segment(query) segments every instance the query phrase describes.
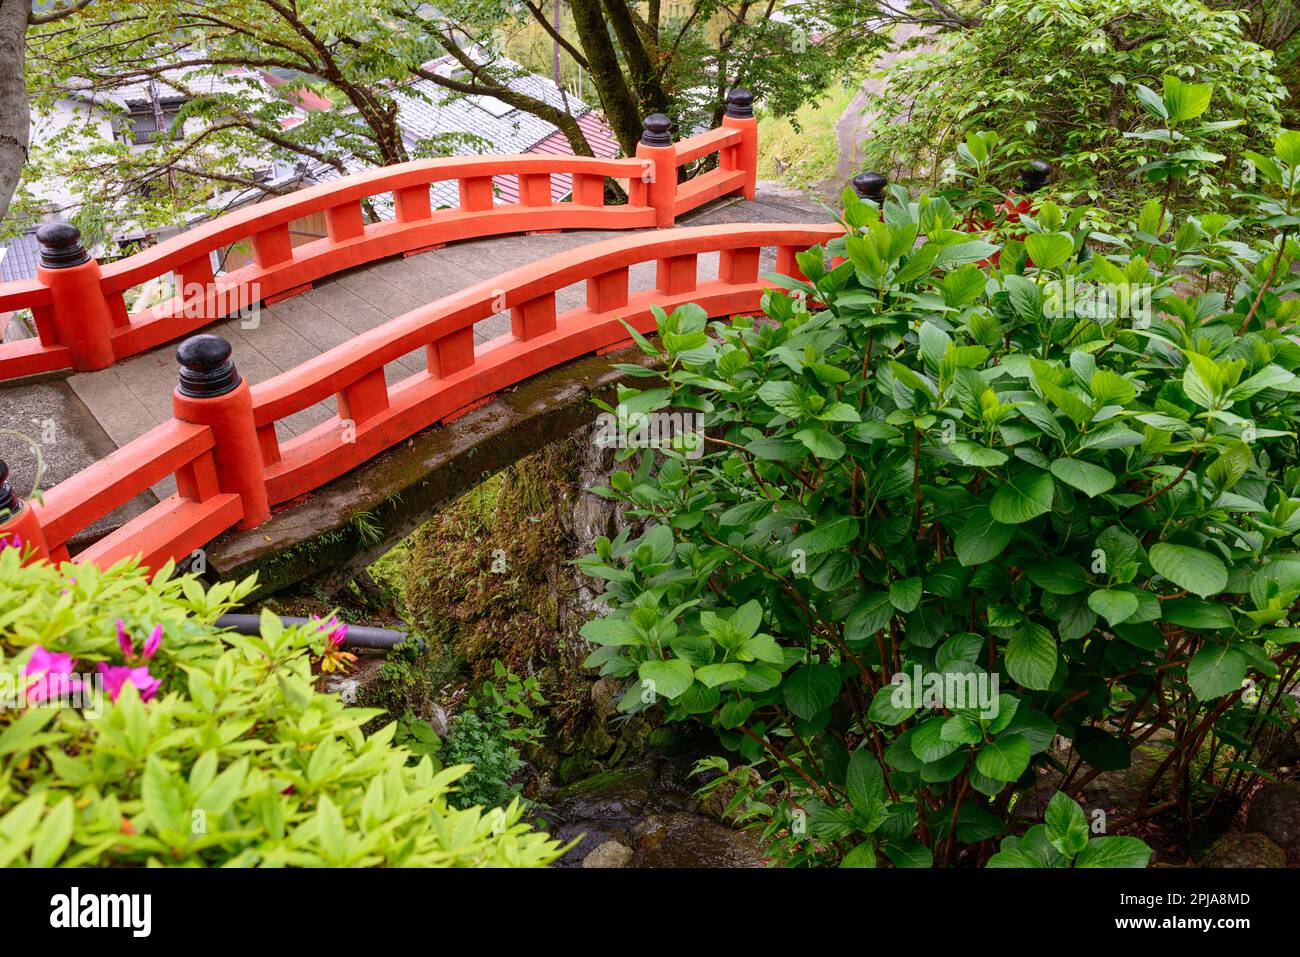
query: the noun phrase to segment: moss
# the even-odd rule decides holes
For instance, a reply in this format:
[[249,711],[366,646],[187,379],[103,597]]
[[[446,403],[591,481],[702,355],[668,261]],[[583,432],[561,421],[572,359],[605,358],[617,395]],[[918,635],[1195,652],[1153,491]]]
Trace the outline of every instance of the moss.
[[[498,658],[517,674],[539,673],[550,708],[551,733],[561,738],[576,737],[589,714],[589,681],[581,670],[581,643],[568,631],[562,610],[576,600],[576,579],[567,562],[576,550],[571,531],[573,499],[577,492],[581,451],[574,439],[566,439],[527,457],[488,480],[420,528],[406,541],[397,581],[407,619],[434,642],[441,644],[466,665],[473,684],[487,678]],[[393,564],[383,574],[396,571]]]
[[584,778],[557,790],[552,799],[557,802],[592,797],[612,798],[622,795],[642,797],[649,792],[654,783],[655,775],[653,768],[645,766],[602,771]]

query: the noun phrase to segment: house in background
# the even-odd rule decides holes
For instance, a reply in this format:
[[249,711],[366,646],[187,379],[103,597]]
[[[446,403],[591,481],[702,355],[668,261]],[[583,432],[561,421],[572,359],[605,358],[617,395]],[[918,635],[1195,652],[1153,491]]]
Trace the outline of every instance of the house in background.
[[[48,112],[33,113],[30,138],[33,145],[53,143],[63,136],[120,141],[141,152],[160,137],[181,135],[174,127],[181,110],[192,94],[273,99],[278,95],[259,71],[235,67],[216,73],[200,67],[186,67],[175,71],[174,82],[158,79],[130,81],[105,89],[90,90],[61,99]],[[65,182],[53,177],[26,182],[33,195],[50,211],[50,218],[67,219],[77,210],[79,198],[71,194]],[[256,176],[273,174],[271,160],[252,155],[239,157],[249,174]],[[203,129],[203,120],[186,121],[190,133]]]
[[[435,137],[450,145],[452,155],[531,153],[573,155],[568,139],[555,125],[493,97],[459,95],[425,79],[417,79],[393,89],[399,105],[398,122],[409,152]],[[156,81],[126,84],[112,91],[112,108],[91,97],[61,101],[52,113],[33,118],[33,142],[80,123],[89,135],[126,140],[139,148],[171,129],[185,99],[181,89]],[[296,110],[285,125],[300,123],[307,112],[337,108],[328,100],[292,82],[296,78],[267,71],[230,70],[222,74],[183,72],[177,82],[206,93],[261,91],[257,95],[286,96]],[[619,156],[619,146],[600,113],[546,79],[506,62],[517,71],[506,83],[512,88],[574,115],[595,155],[608,158]],[[339,178],[343,174],[327,163],[312,161],[290,163],[250,155],[244,167],[276,190],[299,188]],[[0,273],[6,281],[34,277],[39,252],[33,231],[10,241],[0,263]],[[42,182],[31,187],[53,212],[49,219],[68,219],[77,203],[60,182]],[[151,244],[210,218],[210,213],[196,213],[178,225],[161,230],[127,232],[115,237],[119,243]],[[225,212],[254,204],[274,194],[264,189],[239,188],[216,195],[209,205]],[[290,223],[291,243],[301,245],[326,236],[324,213]],[[212,253],[215,274],[236,269],[251,261],[251,248],[242,243]],[[455,180],[432,185],[433,207],[456,207],[460,200]],[[517,203],[519,192],[515,175],[494,177],[498,203]],[[8,322],[0,315],[0,340],[32,335],[28,322]],[[132,306],[170,294],[165,279],[140,290]],[[387,219],[395,215],[390,195],[376,196],[370,205],[376,218]],[[426,69],[444,75],[455,75],[461,67],[449,56],[426,63]],[[552,200],[562,201],[571,191],[570,176],[552,176]],[[361,172],[370,165],[350,154],[341,158],[347,173]]]
[[[546,153],[556,155],[574,155],[567,138],[554,124],[493,97],[457,94],[422,77],[393,89],[398,105],[398,121],[407,150],[414,151],[419,143],[439,136],[453,145],[451,155]],[[505,82],[511,89],[540,100],[575,117],[595,155],[610,159],[620,154],[617,142],[605,119],[589,105],[556,86],[551,79],[526,72],[510,61],[501,61],[516,73]],[[453,181],[433,184],[431,198],[434,208],[459,205],[458,185]],[[495,182],[499,204],[518,202],[518,186],[514,176],[501,176]],[[455,78],[463,71],[450,55],[424,64],[424,70]],[[559,202],[571,192],[570,176],[552,177],[552,200]],[[339,178],[340,174],[327,164],[317,163],[309,169],[314,183]],[[348,173],[363,171],[368,165],[354,157],[343,158]],[[392,217],[392,201],[375,204],[376,213],[382,218]],[[455,136],[466,137],[457,144]]]
[[[408,152],[416,152],[420,143],[438,138],[451,146],[451,155],[538,153],[556,155],[574,155],[566,136],[553,124],[493,97],[461,95],[450,91],[427,79],[417,79],[392,90],[398,104],[398,120]],[[612,158],[620,154],[618,143],[604,118],[589,105],[558,88],[550,79],[526,72],[509,62],[519,72],[507,82],[511,88],[573,114],[597,157]],[[326,236],[324,213],[292,222],[290,232],[293,245],[300,245]],[[455,180],[432,184],[431,201],[434,208],[459,206],[459,189]],[[339,179],[342,173],[325,162],[309,163],[299,179],[302,186]],[[498,204],[518,203],[519,191],[515,175],[494,177]],[[217,268],[230,270],[251,262],[251,251],[244,247],[225,251]],[[390,219],[395,214],[391,195],[375,196],[369,206],[378,219]],[[454,76],[461,67],[449,55],[423,65],[430,72]],[[551,179],[552,200],[559,203],[572,191],[571,177],[559,174]],[[350,154],[341,160],[348,174],[370,168],[366,162]],[[317,97],[314,106],[304,99],[296,100],[301,108],[331,109],[329,102]]]

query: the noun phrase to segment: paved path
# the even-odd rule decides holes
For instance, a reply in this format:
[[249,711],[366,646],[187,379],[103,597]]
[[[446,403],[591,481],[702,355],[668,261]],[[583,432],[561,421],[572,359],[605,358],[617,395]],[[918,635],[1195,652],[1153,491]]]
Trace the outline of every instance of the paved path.
[[[309,292],[261,310],[255,327],[236,319],[215,323],[207,329],[229,339],[238,371],[255,385],[412,309],[516,267],[574,247],[624,234],[610,231],[577,231],[557,234],[503,237],[463,242],[407,258],[396,257],[323,279]],[[171,417],[171,396],[179,373],[172,343],[99,371],[43,383],[0,387],[0,457],[11,464],[17,490],[27,495],[35,481],[37,444],[44,467],[40,483],[46,489]],[[827,213],[795,193],[774,186],[763,188],[756,202],[726,199],[684,218],[680,225],[706,225],[739,222],[824,223]],[[308,430],[336,413],[332,400],[304,410],[276,425],[281,441]],[[94,527],[92,535],[119,525],[175,490],[170,478]],[[423,348],[390,364],[386,371],[390,382],[425,368]],[[510,330],[509,314],[499,314],[475,325],[475,340],[480,343]],[[585,303],[585,283],[559,290],[556,306],[562,311]],[[631,270],[632,292],[653,287],[655,279],[653,263]],[[716,254],[701,257],[700,275],[716,274]],[[762,270],[774,268],[770,249]]]
[[[836,133],[839,157],[838,164],[837,183],[841,184],[861,170],[860,144],[870,137],[872,127],[880,121],[879,115],[870,111],[871,99],[885,90],[886,78],[880,74],[901,57],[913,55],[910,51],[900,49],[910,40],[922,32],[920,26],[904,23],[894,28],[891,47],[883,52],[872,67],[871,75],[864,81],[845,109],[836,125]],[[922,47],[926,51],[932,47]]]

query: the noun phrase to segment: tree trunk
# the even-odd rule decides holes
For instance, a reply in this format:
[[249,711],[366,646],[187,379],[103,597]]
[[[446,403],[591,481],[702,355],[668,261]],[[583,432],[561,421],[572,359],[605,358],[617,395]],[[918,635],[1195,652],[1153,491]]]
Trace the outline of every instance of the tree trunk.
[[594,86],[600,96],[602,108],[625,154],[633,157],[642,129],[642,118],[637,98],[628,86],[613,43],[610,38],[600,0],[569,0],[575,26],[588,62]]
[[623,53],[643,114],[663,112],[667,106],[668,98],[644,42],[625,0],[603,0],[603,5]]
[[5,217],[27,161],[30,123],[24,64],[26,32],[30,7],[29,0],[0,0],[0,221]]

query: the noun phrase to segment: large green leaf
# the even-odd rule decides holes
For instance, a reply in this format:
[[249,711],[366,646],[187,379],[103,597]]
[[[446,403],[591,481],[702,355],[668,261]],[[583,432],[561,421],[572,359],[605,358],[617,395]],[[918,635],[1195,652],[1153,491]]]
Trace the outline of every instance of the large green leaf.
[[1210,700],[1238,690],[1243,684],[1249,665],[1248,659],[1242,652],[1224,644],[1208,644],[1187,663],[1187,681],[1199,699]]
[[905,695],[899,695],[905,701],[901,706],[894,701],[894,696],[899,690],[898,686],[891,684],[886,684],[876,692],[868,709],[868,716],[871,721],[890,726],[897,725],[911,717],[917,710],[908,703],[910,699]]
[[1151,848],[1138,838],[1126,836],[1093,838],[1076,858],[1074,864],[1075,868],[1146,868],[1151,855]]
[[943,736],[943,729],[949,719],[942,716],[937,716],[927,720],[915,728],[911,741],[912,749],[917,758],[926,763],[939,761],[947,757],[960,747],[960,742],[947,739]]
[[1010,542],[1013,532],[1012,528],[993,519],[988,507],[980,506],[971,510],[971,516],[955,535],[955,548],[959,561],[965,566],[983,564],[998,556]]
[[819,664],[807,664],[790,673],[783,682],[782,688],[786,704],[795,715],[806,720],[811,720],[829,707],[838,695],[841,684],[840,674],[833,667]]
[[1063,482],[1080,490],[1090,497],[1095,497],[1108,491],[1115,485],[1116,477],[1110,471],[1094,464],[1070,458],[1062,458],[1052,462],[1050,468],[1052,474]]
[[1051,475],[1038,469],[1026,469],[1004,482],[995,493],[989,507],[989,513],[992,519],[1007,525],[1022,524],[1051,510],[1054,492],[1054,482]]
[[1182,588],[1204,598],[1222,592],[1227,586],[1227,569],[1219,558],[1201,549],[1161,542],[1150,547],[1149,560],[1154,570],[1165,578]]
[[1049,593],[1060,595],[1071,595],[1085,590],[1090,586],[1085,572],[1077,563],[1068,559],[1058,558],[1032,562],[1026,567],[1026,572],[1031,581]]
[[687,662],[679,658],[667,660],[654,659],[640,663],[638,673],[643,682],[652,682],[655,694],[670,699],[677,697],[690,687],[694,679],[693,667]]
[[1170,73],[1163,76],[1163,102],[1170,121],[1174,123],[1184,122],[1199,116],[1209,107],[1213,90],[1212,83],[1188,83]]
[[863,597],[844,623],[844,638],[847,643],[858,643],[868,641],[880,630],[886,626],[896,611],[888,592],[879,592]]
[[920,602],[922,595],[922,581],[918,576],[897,581],[891,584],[889,593],[891,602],[898,610],[905,613],[913,611]]
[[845,447],[843,442],[827,430],[815,427],[802,429],[795,433],[794,437],[802,443],[816,456],[821,459],[836,460],[842,457],[845,452]]
[[821,523],[794,539],[790,544],[790,550],[801,550],[808,555],[815,555],[840,549],[851,543],[858,537],[860,530],[858,519],[851,516],[840,516]]
[[1050,632],[1040,625],[1030,623],[1021,627],[1007,644],[1005,655],[1005,661],[1008,673],[1023,687],[1034,690],[1043,690],[1047,689],[1056,670],[1058,661],[1058,649]]
[[997,781],[1009,782],[1017,780],[1026,769],[1032,756],[1029,744],[1023,737],[1017,734],[1005,734],[986,744],[979,750],[976,760],[976,767],[983,774]]
[[850,800],[856,809],[866,812],[870,811],[884,802],[886,795],[883,773],[878,761],[866,746],[862,746],[853,752],[848,763],[845,780],[846,790]]
[[1113,589],[1103,589],[1092,592],[1088,597],[1088,606],[1112,626],[1124,622],[1137,612],[1140,606],[1138,597],[1131,592]]
[[1040,269],[1053,269],[1065,262],[1073,252],[1074,245],[1072,236],[1065,233],[1033,233],[1024,238],[1025,247],[1034,267]]
[[1089,828],[1087,819],[1080,805],[1064,793],[1058,791],[1051,799],[1044,814],[1044,822],[1047,828],[1048,839],[1060,852],[1068,857],[1074,857],[1087,846],[1089,838]]

